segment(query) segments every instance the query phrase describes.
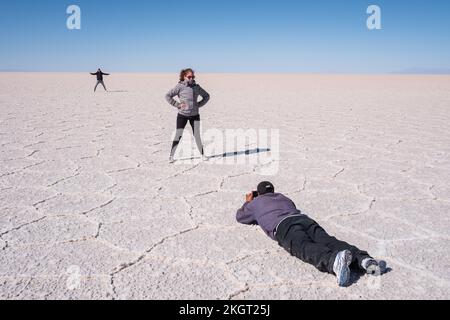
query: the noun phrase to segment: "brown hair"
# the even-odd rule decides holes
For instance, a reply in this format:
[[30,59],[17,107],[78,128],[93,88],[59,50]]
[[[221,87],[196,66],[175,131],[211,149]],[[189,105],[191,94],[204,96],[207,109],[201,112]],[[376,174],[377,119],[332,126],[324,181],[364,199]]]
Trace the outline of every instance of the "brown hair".
[[183,82],[185,77],[188,73],[190,73],[194,74],[196,72],[193,69],[189,68],[187,69],[185,69],[181,70],[180,75],[180,82]]

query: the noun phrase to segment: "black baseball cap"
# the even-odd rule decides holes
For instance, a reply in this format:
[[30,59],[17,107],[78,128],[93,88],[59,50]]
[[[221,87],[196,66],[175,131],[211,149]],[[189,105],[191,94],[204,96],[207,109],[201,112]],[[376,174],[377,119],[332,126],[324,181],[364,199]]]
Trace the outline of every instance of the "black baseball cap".
[[269,193],[274,193],[275,189],[273,184],[271,182],[265,181],[263,182],[262,182],[258,185],[257,190],[259,195],[263,195]]

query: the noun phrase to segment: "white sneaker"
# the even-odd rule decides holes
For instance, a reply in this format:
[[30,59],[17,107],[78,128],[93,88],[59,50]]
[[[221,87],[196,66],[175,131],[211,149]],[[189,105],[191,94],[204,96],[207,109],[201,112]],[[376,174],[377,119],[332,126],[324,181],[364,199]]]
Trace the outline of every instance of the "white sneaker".
[[349,250],[345,250],[343,251],[338,253],[334,264],[333,270],[337,277],[338,286],[343,287],[347,286],[350,280],[350,276],[351,274],[350,269],[349,267],[352,262],[353,258],[352,254]]
[[204,155],[202,155],[202,161],[206,161],[204,162],[209,161],[210,158]]

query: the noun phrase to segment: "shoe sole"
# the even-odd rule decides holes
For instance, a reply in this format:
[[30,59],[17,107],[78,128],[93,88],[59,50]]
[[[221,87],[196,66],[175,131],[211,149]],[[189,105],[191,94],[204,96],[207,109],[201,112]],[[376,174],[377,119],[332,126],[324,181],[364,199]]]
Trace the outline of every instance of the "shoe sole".
[[339,259],[338,263],[338,267],[337,267],[340,272],[337,276],[338,285],[341,287],[347,286],[350,279],[350,269],[349,267],[353,259],[352,254],[350,251],[346,250],[343,258]]
[[366,271],[368,275],[376,276],[380,276],[385,272],[387,268],[386,266],[386,262],[381,260],[382,261],[378,261],[378,265],[372,265],[368,267]]
[[379,266],[377,265],[372,265],[367,268],[366,273],[369,275],[376,276],[380,276],[381,274],[381,270]]

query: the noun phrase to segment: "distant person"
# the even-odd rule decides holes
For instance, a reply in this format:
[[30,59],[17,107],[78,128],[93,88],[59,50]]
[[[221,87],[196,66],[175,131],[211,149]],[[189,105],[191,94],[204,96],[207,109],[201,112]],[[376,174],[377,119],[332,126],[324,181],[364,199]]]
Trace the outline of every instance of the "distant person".
[[[188,122],[192,128],[196,143],[204,161],[209,159],[204,155],[204,150],[200,134],[200,120],[199,109],[207,104],[210,99],[210,95],[196,83],[194,70],[190,69],[181,70],[179,82],[176,87],[166,94],[166,99],[170,105],[178,109],[177,124],[177,130],[175,138],[173,142],[169,159],[170,163],[174,163],[174,156],[183,134],[185,128]],[[198,97],[201,96],[202,100],[198,103]],[[177,96],[179,98],[179,102],[173,98]]]
[[373,259],[367,252],[361,250],[354,246],[330,236],[319,224],[297,209],[293,201],[280,193],[276,193],[273,184],[269,182],[263,182],[258,185],[258,190],[246,195],[246,203],[237,212],[237,221],[243,224],[252,225],[259,225],[265,232],[271,238],[292,255],[307,263],[311,264],[321,271],[336,275],[339,286],[348,286],[350,279],[350,266],[363,270],[368,274],[379,276],[386,271],[386,262]]
[[111,75],[107,73],[103,73],[100,68],[99,68],[96,73],[91,73],[91,75],[95,75],[97,78],[97,82],[94,89],[94,92],[96,92],[97,87],[100,83],[103,86],[105,91],[107,91],[107,89],[104,83],[103,76],[106,75],[106,76]]

